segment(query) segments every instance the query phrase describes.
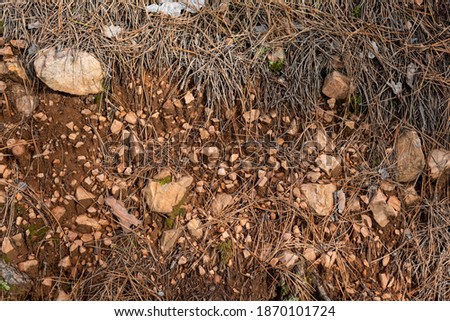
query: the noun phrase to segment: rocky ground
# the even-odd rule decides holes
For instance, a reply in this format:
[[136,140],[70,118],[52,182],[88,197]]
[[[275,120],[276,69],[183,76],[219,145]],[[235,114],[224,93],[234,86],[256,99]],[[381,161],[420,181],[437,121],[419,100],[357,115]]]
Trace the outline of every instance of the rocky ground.
[[[421,275],[431,282],[436,269],[447,275],[445,257],[433,266],[421,265],[438,252],[428,252],[422,235],[434,227],[426,217],[431,207],[437,230],[448,228],[450,152],[441,146],[434,147],[428,136],[401,122],[378,137],[366,114],[357,110],[358,102],[348,100],[354,90],[350,79],[336,70],[326,77],[322,88],[323,100],[307,119],[275,109],[228,109],[220,114],[205,106],[204,93],[198,88],[182,91],[165,78],[145,76],[143,80],[112,88],[109,95],[95,94],[80,81],[76,87],[50,83],[46,77],[47,57],[35,61],[36,74],[43,82],[38,86],[28,77],[19,57],[26,44],[0,38],[1,109],[0,120],[0,295],[2,299],[37,299],[42,300],[99,299],[215,300],[232,299],[405,300],[417,298],[422,292]],[[269,65],[275,68],[284,54],[279,52],[268,56]],[[90,78],[102,79],[90,66]],[[149,96],[151,104],[144,106],[138,102]]]

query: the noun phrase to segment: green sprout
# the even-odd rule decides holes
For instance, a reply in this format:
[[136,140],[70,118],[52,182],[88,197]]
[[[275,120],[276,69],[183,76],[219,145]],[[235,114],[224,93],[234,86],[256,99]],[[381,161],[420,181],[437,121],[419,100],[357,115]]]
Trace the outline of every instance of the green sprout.
[[229,260],[233,258],[233,252],[232,243],[230,239],[229,239],[226,241],[222,242],[217,245],[217,249],[220,256],[221,263],[222,265],[226,264]]
[[186,213],[186,209],[183,207],[186,201],[184,197],[180,202],[180,203],[175,206],[174,206],[172,211],[166,218],[164,222],[164,229],[167,230],[172,229],[174,225],[176,218],[184,216]]
[[11,287],[7,282],[0,278],[0,290],[6,292],[10,291],[11,289]]
[[352,15],[357,18],[360,18],[361,16],[362,6],[360,5],[356,5],[358,6],[355,6],[352,12]]
[[161,186],[163,186],[169,183],[171,183],[172,179],[172,177],[173,176],[169,175],[167,176],[162,179],[158,181]]

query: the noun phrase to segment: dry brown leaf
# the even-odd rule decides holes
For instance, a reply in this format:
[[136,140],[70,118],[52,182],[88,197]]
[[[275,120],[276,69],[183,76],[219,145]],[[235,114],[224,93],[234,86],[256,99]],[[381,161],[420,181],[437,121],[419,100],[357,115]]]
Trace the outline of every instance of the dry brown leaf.
[[112,208],[111,209],[114,215],[118,217],[120,223],[125,230],[130,230],[130,229],[132,225],[136,226],[140,226],[142,225],[142,221],[137,219],[137,218],[130,214],[129,214],[122,201],[118,200],[117,200],[113,197],[108,197],[104,200],[106,205],[107,205]]

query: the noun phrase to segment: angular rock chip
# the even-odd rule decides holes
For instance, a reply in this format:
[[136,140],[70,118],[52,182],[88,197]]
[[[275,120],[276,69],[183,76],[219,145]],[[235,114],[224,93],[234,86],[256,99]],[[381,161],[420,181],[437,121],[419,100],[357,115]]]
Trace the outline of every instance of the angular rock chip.
[[301,185],[300,189],[303,194],[306,198],[306,202],[308,206],[313,212],[315,214],[321,216],[325,216],[329,215],[332,211],[334,206],[334,197],[333,195],[336,190],[336,186],[333,184],[329,184],[323,185],[310,183],[312,184],[305,184]]
[[430,171],[430,175],[433,179],[437,179],[443,172],[450,168],[450,151],[448,151],[440,149],[433,149],[428,158],[428,164]]
[[396,217],[397,213],[391,205],[387,203],[387,198],[379,188],[378,190],[370,202],[369,207],[373,214],[375,220],[381,227],[385,227],[389,222],[391,217]]
[[163,232],[160,243],[160,248],[163,254],[166,254],[170,252],[176,243],[180,235],[181,231],[180,229],[174,229],[170,230],[167,230]]
[[354,88],[351,84],[350,78],[337,71],[333,71],[325,78],[324,83],[322,89],[323,94],[330,98],[339,99],[345,99],[354,92]]
[[151,211],[162,213],[170,213],[173,211],[173,207],[179,204],[185,195],[188,187],[192,184],[193,180],[192,176],[184,176],[177,182],[172,182],[162,185],[160,182],[151,180],[147,186],[143,190],[146,201]]
[[400,135],[395,145],[396,159],[397,169],[396,167],[397,175],[397,182],[410,182],[415,180],[421,173],[425,165],[425,158],[422,149],[421,141],[416,131],[407,130]]

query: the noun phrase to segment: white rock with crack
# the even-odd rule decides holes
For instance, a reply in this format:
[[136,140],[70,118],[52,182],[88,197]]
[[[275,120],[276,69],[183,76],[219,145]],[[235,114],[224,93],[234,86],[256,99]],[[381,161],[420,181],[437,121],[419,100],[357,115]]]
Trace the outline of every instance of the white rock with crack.
[[90,53],[83,51],[69,49],[57,50],[55,46],[38,52],[34,62],[34,66],[37,77],[53,90],[68,93],[74,95],[81,95],[96,94],[103,91],[103,85],[104,73],[100,61]]

